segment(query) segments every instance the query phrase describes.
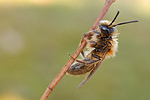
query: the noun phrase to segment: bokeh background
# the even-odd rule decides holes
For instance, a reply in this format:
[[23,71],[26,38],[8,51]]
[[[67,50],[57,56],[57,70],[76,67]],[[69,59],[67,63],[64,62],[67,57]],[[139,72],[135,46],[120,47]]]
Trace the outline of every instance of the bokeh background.
[[[0,100],[39,100],[47,87],[69,59],[67,52],[73,54],[77,47],[84,33],[88,32],[104,5],[105,0],[0,0]],[[112,20],[118,10],[120,11],[120,14],[116,21],[116,23],[138,19],[141,22],[127,25],[117,26],[120,33],[119,38],[119,52],[117,53],[115,58],[109,59],[104,61],[99,69],[88,83],[87,83],[79,90],[75,89],[85,76],[76,77],[65,75],[58,85],[56,87],[48,99],[57,100],[128,100],[150,100],[150,63],[149,65],[150,56],[150,0],[117,0],[111,7],[104,19]]]

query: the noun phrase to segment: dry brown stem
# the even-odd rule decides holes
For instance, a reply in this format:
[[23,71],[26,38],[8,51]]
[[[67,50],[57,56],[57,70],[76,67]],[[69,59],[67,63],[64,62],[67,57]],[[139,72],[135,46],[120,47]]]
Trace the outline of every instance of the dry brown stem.
[[[55,87],[59,82],[64,75],[65,75],[67,71],[74,61],[74,59],[70,58],[70,59],[62,69],[59,73],[54,79],[48,87],[42,96],[40,100],[47,100],[48,97],[51,93]],[[115,0],[106,0],[104,7],[101,11],[98,17],[92,27],[91,30],[95,28],[95,26],[97,26],[98,25],[100,20],[102,20],[103,16],[104,17],[108,10],[111,5]],[[86,45],[87,44],[85,40],[84,39],[83,37],[81,45],[79,46],[72,57],[76,59],[82,51]]]

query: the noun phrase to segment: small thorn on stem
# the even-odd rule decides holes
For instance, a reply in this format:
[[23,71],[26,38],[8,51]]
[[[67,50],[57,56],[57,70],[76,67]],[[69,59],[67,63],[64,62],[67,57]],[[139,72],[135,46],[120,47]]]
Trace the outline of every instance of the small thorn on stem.
[[76,59],[72,57],[70,53],[67,53],[69,57],[73,59],[73,60],[77,60]]
[[93,26],[89,29],[94,30],[94,27]]

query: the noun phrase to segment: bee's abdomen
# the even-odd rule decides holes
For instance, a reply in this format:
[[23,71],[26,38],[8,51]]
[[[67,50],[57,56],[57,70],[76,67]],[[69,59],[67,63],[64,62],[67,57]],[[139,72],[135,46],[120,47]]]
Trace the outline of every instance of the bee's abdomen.
[[91,71],[91,69],[95,66],[93,64],[89,66],[90,65],[86,66],[85,64],[80,63],[76,63],[70,67],[67,72],[68,74],[73,75],[83,75],[90,71]]

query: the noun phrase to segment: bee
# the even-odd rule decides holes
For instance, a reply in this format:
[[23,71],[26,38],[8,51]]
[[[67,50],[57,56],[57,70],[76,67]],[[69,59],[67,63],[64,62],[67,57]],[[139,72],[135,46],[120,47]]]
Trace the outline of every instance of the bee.
[[116,30],[116,26],[125,24],[129,23],[138,22],[138,20],[130,21],[117,24],[114,23],[114,22],[119,14],[119,10],[112,21],[105,20],[101,20],[94,30],[91,31],[87,34],[91,34],[91,35],[90,39],[86,38],[85,41],[86,39],[87,44],[86,48],[88,49],[87,54],[84,54],[84,52],[80,53],[83,55],[84,59],[80,60],[77,60],[73,58],[73,57],[69,55],[71,57],[77,62],[71,66],[68,70],[67,73],[70,75],[75,75],[75,76],[79,75],[83,75],[89,72],[90,72],[88,76],[79,84],[78,88],[81,88],[93,75],[99,67],[103,60],[109,57],[114,57],[118,47],[117,37],[119,34],[117,28]]

